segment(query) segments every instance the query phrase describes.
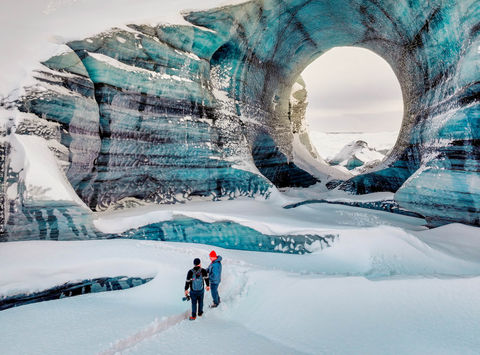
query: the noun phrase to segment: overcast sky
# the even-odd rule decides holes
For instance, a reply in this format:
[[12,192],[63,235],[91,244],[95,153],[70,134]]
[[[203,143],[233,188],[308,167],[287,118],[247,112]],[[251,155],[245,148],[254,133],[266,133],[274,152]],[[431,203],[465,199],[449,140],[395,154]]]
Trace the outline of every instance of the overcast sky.
[[40,69],[39,63],[66,48],[62,44],[70,40],[82,39],[113,27],[131,23],[147,23],[151,24],[166,23],[186,24],[181,15],[181,11],[188,9],[205,9],[239,2],[243,0],[177,0],[173,1],[165,0],[0,0],[0,24],[2,31],[0,38],[0,97],[9,95],[17,88],[31,84],[31,75],[32,69]]
[[307,120],[312,130],[328,132],[366,132],[399,131],[403,113],[403,102],[399,82],[390,66],[384,59],[372,52],[363,48],[345,47],[337,47],[325,53],[304,70],[302,74],[307,86],[309,104],[307,110]]

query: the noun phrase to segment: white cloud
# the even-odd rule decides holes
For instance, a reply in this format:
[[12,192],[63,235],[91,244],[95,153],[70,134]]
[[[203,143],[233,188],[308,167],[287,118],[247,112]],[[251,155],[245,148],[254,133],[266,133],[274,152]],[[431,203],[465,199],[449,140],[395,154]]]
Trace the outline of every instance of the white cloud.
[[327,131],[360,131],[371,132],[400,130],[403,113],[403,103],[400,85],[392,69],[384,59],[370,51],[362,48],[344,47],[339,47],[331,50],[320,57],[304,70],[302,74],[307,84],[309,106],[307,110],[307,119],[312,129]]
[[13,90],[30,83],[32,69],[39,68],[39,62],[47,59],[57,52],[60,44],[69,40],[82,39],[113,27],[121,26],[131,23],[147,23],[151,24],[166,23],[173,23],[186,24],[180,12],[187,9],[206,9],[238,2],[242,0],[178,0],[174,1],[160,0],[15,0],[1,0],[0,22],[2,31],[0,38],[0,66],[2,70],[0,76],[0,96],[6,96]]

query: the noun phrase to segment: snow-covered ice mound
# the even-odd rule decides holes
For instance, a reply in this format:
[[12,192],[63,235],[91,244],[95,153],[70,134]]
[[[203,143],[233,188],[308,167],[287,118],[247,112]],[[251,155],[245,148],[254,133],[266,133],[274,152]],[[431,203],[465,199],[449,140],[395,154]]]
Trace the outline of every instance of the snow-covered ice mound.
[[366,141],[358,140],[348,143],[328,162],[333,165],[338,165],[347,169],[354,172],[359,173],[359,168],[363,167],[367,165],[371,166],[380,163],[386,156],[372,148],[371,149]]

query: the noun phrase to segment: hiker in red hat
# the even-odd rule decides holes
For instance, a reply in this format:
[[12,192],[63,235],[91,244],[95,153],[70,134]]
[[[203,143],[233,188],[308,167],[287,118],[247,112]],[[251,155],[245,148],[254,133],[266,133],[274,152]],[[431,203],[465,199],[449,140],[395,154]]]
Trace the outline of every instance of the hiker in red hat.
[[221,281],[222,263],[221,265],[222,257],[216,254],[217,253],[213,250],[209,253],[211,263],[208,267],[208,269],[210,284],[211,293],[213,300],[211,307],[213,308],[218,306],[220,302],[220,298],[218,292],[218,288]]

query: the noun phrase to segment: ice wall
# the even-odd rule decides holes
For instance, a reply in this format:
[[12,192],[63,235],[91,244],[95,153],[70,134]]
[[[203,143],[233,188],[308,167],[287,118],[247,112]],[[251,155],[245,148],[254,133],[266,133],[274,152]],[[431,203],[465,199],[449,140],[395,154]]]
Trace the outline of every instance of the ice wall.
[[262,117],[279,149],[289,157],[292,150],[292,134],[288,117],[288,105],[291,88],[297,77],[308,64],[328,49],[337,46],[359,46],[372,50],[387,60],[400,80],[405,103],[405,115],[399,139],[389,159],[374,172],[356,177],[343,184],[341,188],[357,193],[380,191],[397,191],[396,198],[400,205],[423,214],[434,224],[440,221],[458,221],[479,224],[480,198],[478,187],[480,147],[479,141],[480,89],[480,3],[476,1],[354,1],[331,1],[255,1],[232,7],[188,14],[186,18],[195,25],[204,26],[230,38],[224,47],[232,49],[220,59],[224,67],[230,68],[231,82],[228,93],[237,100],[249,104],[242,113],[255,117],[259,111],[268,111],[268,115]]
[[[295,144],[301,124],[291,115],[291,89],[305,67],[324,52],[335,46],[357,46],[371,49],[390,63],[401,84],[405,105],[405,115],[399,139],[391,155],[376,171],[355,177],[341,184],[339,188],[360,194],[378,191],[394,191],[401,206],[422,214],[434,224],[452,221],[480,224],[479,142],[480,90],[480,3],[475,0],[456,1],[304,0],[256,0],[242,4],[205,11],[185,13],[185,19],[195,26],[163,25],[158,26],[132,25],[125,29],[114,29],[89,38],[68,43],[69,50],[45,62],[45,69],[35,73],[37,84],[27,88],[27,94],[12,105],[31,117],[17,124],[16,134],[38,135],[50,141],[58,142],[56,154],[77,194],[91,210],[136,205],[144,202],[171,203],[199,198],[219,199],[243,196],[268,196],[269,186],[306,186],[336,178],[320,160],[316,172],[310,169],[299,149],[308,150],[307,138]],[[21,198],[21,184],[19,180],[18,195],[6,201],[2,212],[16,229],[15,220],[24,220],[29,201]],[[8,167],[8,159],[4,159],[2,174],[14,184],[16,171]],[[8,157],[7,142],[3,157]]]
[[[21,105],[21,109],[40,115],[45,115],[63,125],[67,131],[60,142],[71,149],[72,155],[67,175],[77,193],[91,209],[101,210],[126,198],[163,203],[187,199],[193,196],[216,198],[246,195],[264,194],[270,184],[262,177],[234,167],[237,152],[229,147],[235,138],[227,129],[222,129],[220,120],[214,111],[216,103],[211,89],[210,66],[200,49],[198,55],[160,40],[155,31],[161,32],[161,28],[136,27],[138,31],[114,30],[96,37],[67,44],[73,51],[51,59],[44,64],[51,69],[66,73],[48,95],[32,93]],[[188,28],[179,28],[179,34],[185,33],[185,41],[195,42],[195,37],[214,36],[209,32]],[[82,67],[82,72],[72,73],[71,61]],[[71,81],[81,80],[85,83],[79,90]],[[171,38],[177,39],[178,35],[172,33]]]

